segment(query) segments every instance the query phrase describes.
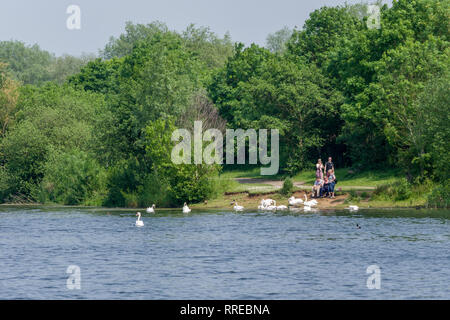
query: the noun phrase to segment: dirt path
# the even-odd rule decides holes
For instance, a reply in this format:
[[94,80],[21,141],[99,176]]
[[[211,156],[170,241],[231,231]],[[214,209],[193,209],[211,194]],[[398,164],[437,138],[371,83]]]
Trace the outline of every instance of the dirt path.
[[[279,180],[274,180],[255,178],[235,178],[236,181],[242,184],[266,184],[279,188],[281,188],[283,184],[283,181]],[[297,187],[305,186],[304,185],[305,182],[294,182],[293,185]]]

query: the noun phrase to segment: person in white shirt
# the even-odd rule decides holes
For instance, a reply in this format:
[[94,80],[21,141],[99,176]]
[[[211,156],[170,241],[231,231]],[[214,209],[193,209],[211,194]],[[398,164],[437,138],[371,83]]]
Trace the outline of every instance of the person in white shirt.
[[320,197],[320,191],[323,186],[324,181],[320,178],[316,178],[316,180],[313,187],[313,197],[317,198]]

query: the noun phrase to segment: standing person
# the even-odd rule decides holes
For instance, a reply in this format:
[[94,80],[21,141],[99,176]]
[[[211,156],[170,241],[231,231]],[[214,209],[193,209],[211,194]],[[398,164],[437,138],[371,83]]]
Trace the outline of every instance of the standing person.
[[330,169],[328,173],[328,178],[329,184],[328,188],[330,196],[330,198],[335,198],[335,195],[334,190],[336,178],[334,172],[334,170]]
[[320,159],[318,159],[318,163],[316,165],[316,178],[321,178],[319,179],[323,180],[323,175],[324,177],[323,173],[324,165],[323,167],[322,160]]
[[335,169],[334,164],[332,161],[332,157],[328,157],[328,160],[325,165],[325,171],[327,174],[328,175],[329,170],[333,170],[333,173]]

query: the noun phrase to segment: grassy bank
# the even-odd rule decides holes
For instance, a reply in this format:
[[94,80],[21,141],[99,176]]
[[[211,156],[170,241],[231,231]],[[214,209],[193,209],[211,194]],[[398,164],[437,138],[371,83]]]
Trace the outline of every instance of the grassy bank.
[[[430,182],[419,185],[412,185],[406,182],[399,170],[376,170],[357,172],[346,168],[336,170],[337,181],[335,199],[319,199],[319,209],[342,209],[354,204],[362,208],[422,207],[427,205],[428,196],[435,185]],[[279,193],[285,177],[281,175],[271,176],[261,176],[258,168],[253,169],[226,171],[214,178],[215,192],[208,201],[188,205],[195,209],[231,209],[233,200],[237,200],[238,204],[243,206],[247,209],[256,209],[263,198],[270,198],[276,200],[278,204],[288,205],[288,198],[292,195],[303,198],[306,193],[311,198],[311,190],[315,177],[315,173],[310,171],[303,171],[291,178],[293,185],[292,191],[286,195]],[[158,209],[162,209],[161,204],[157,204]],[[34,203],[31,205],[40,205]],[[46,203],[52,205],[59,205]]]
[[[338,180],[336,187],[336,199],[321,199],[319,207],[326,208],[343,208],[351,204],[356,204],[361,207],[410,207],[425,206],[427,202],[427,196],[433,185],[410,185],[406,183],[400,170],[396,169],[357,171],[348,168],[336,169],[336,176]],[[210,200],[205,203],[197,204],[193,207],[204,208],[228,208],[234,199],[240,204],[247,208],[256,208],[262,198],[272,198],[280,204],[287,204],[290,194],[286,196],[279,193],[285,176],[281,175],[269,176],[260,176],[259,167],[247,170],[238,170],[226,171],[216,178],[217,194]],[[312,169],[300,173],[291,178],[294,184],[294,196],[303,197],[305,193],[309,195],[315,179],[315,173]]]

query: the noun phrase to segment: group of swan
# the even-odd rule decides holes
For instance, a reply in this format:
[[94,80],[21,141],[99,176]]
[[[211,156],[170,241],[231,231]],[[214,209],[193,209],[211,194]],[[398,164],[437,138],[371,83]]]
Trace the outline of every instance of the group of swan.
[[[139,227],[145,226],[144,225],[144,223],[141,219],[141,212],[137,212],[136,215],[138,218],[136,221],[135,225]],[[188,207],[186,202],[185,202],[183,207],[182,210],[183,213],[187,213],[191,212],[191,209]],[[154,204],[150,207],[146,208],[146,212],[154,214],[155,212],[155,204]]]
[[295,207],[300,205],[303,204],[303,207],[304,211],[311,211],[312,209],[312,207],[314,207],[318,205],[318,201],[314,199],[310,200],[307,199],[307,195],[305,193],[304,198],[304,200],[299,198],[296,198],[293,196],[288,199],[289,205]]
[[[309,211],[312,209],[311,207],[317,206],[318,202],[314,199],[308,201],[307,196],[305,193],[304,198],[306,200],[299,199],[301,198],[296,198],[293,196],[288,199],[289,206],[293,207],[304,204],[302,205],[305,207],[303,207],[305,211]],[[286,210],[289,208],[285,205],[278,205],[277,207],[276,201],[272,199],[262,199],[260,204],[258,207],[259,210],[269,211]]]
[[[289,206],[297,206],[303,204],[304,211],[311,211],[312,207],[317,206],[318,202],[314,199],[308,201],[306,193],[304,197],[305,200],[300,199],[293,196],[288,199]],[[273,211],[282,210],[286,210],[289,208],[284,205],[277,206],[275,200],[271,199],[262,199],[260,204],[258,207],[259,210]],[[138,219],[136,221],[136,226],[140,227],[144,226],[144,222],[141,219],[141,213],[137,212]],[[233,209],[236,211],[243,211],[244,207],[239,205],[235,199],[232,204],[234,204]],[[187,213],[192,212],[185,201],[182,210],[183,213]],[[148,213],[155,213],[155,204],[151,205],[153,206],[147,208],[146,211]],[[351,211],[355,211],[359,210],[359,207],[355,205],[351,205],[347,208]]]
[[284,205],[278,205],[277,207],[276,201],[272,199],[262,199],[259,206],[258,207],[259,210],[269,211],[286,210],[288,209],[288,207]]

